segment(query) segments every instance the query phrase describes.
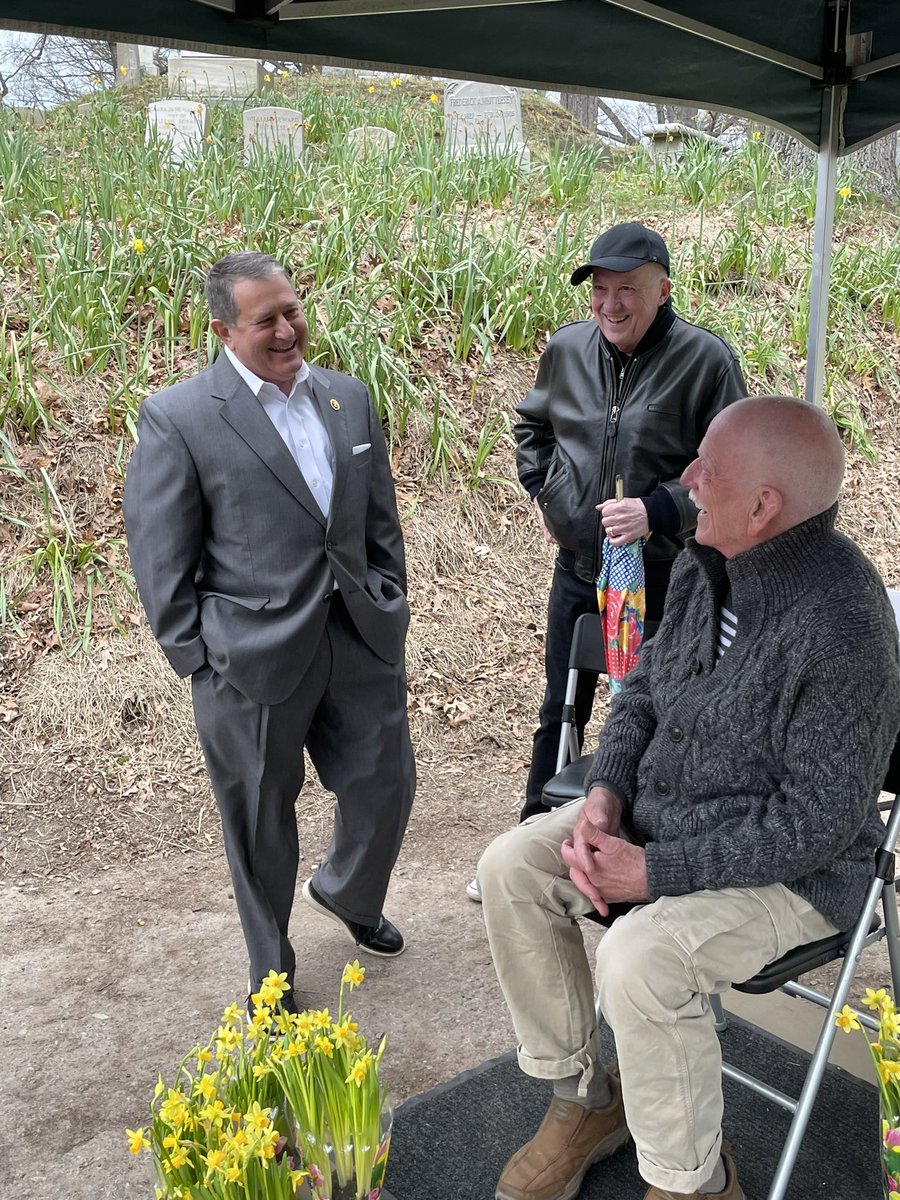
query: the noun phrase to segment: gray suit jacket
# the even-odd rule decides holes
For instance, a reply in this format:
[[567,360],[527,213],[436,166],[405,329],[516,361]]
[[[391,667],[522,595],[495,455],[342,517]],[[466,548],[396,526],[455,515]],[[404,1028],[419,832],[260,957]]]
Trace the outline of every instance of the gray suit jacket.
[[334,489],[327,523],[293,458],[259,402],[223,354],[210,368],[143,401],[138,424],[139,441],[127,473],[123,506],[132,567],[150,625],[175,672],[184,677],[208,663],[247,697],[261,704],[279,703],[299,685],[323,633],[335,578],[360,637],[380,657],[391,664],[402,660],[408,619],[404,550],[383,432],[365,385],[350,376],[312,366],[309,383],[335,451]]

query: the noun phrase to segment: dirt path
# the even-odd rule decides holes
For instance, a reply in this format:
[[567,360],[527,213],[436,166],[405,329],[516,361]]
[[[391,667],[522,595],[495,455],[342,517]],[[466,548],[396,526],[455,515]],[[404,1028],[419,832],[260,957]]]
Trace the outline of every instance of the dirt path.
[[[77,882],[29,882],[0,886],[0,992],[5,1000],[0,1015],[0,1157],[4,1174],[0,1195],[93,1200],[152,1196],[148,1162],[128,1155],[122,1129],[141,1125],[158,1071],[167,1074],[196,1040],[209,1038],[226,1003],[244,998],[245,954],[224,857],[218,847],[98,869]],[[415,1094],[511,1048],[514,1039],[490,962],[480,907],[466,899],[464,889],[482,845],[515,819],[519,787],[507,796],[508,777],[490,774],[488,760],[471,766],[487,782],[479,787],[424,772],[413,819],[385,910],[407,934],[408,950],[393,962],[362,956],[368,972],[365,984],[354,996],[353,1013],[366,1033],[388,1033],[385,1072],[397,1100]],[[356,951],[332,923],[312,914],[298,901],[293,924],[301,1002],[318,1007],[335,1003],[342,966]]]

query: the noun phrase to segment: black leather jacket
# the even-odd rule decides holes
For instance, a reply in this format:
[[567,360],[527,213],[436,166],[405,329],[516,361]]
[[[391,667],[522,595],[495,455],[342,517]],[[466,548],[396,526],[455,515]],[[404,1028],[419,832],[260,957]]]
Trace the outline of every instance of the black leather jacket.
[[[536,383],[516,409],[521,418],[514,427],[519,480],[532,497],[537,496],[547,526],[560,544],[576,553],[576,573],[587,581],[597,578],[602,530],[596,505],[615,496],[615,475],[623,475],[624,496],[645,499],[652,533],[645,550],[648,559],[672,560],[696,525],[696,510],[678,480],[685,467],[696,457],[698,445],[715,414],[748,393],[734,351],[717,335],[681,319],[666,304],[631,358],[621,360],[602,336],[594,320],[566,324],[551,337],[540,360]],[[662,515],[667,517],[665,530],[659,527]]]

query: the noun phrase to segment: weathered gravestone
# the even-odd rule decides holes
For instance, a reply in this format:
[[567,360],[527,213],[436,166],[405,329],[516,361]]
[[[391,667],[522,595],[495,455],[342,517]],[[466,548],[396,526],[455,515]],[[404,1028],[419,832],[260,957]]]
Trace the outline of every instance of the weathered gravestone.
[[193,55],[169,59],[168,66],[169,92],[180,96],[227,97],[241,98],[256,94],[266,86],[266,73],[262,64],[257,59],[216,56]]
[[383,156],[387,154],[397,142],[397,134],[393,131],[383,127],[371,125],[366,125],[346,131],[345,140],[352,152],[359,156],[374,154]]
[[682,156],[687,142],[691,140],[717,142],[716,138],[706,132],[681,123],[671,122],[643,126],[641,135],[649,139],[649,149],[651,158],[655,161],[677,160]]
[[266,153],[277,152],[280,147],[285,147],[289,155],[298,161],[302,158],[304,147],[304,126],[303,115],[299,111],[282,107],[260,107],[243,110],[243,139],[245,160],[249,160],[254,153]]
[[159,72],[153,58],[153,47],[121,43],[117,43],[115,56],[117,67],[115,81],[117,86],[129,86],[140,82],[143,77],[158,76]]
[[444,94],[445,142],[451,155],[475,154],[490,155],[515,154],[523,166],[530,166],[530,152],[523,141],[520,99],[517,89],[500,85],[471,81],[447,81]]
[[206,104],[185,100],[172,99],[154,102],[148,105],[148,111],[145,141],[148,145],[155,141],[160,144],[171,163],[179,165],[196,156],[206,135],[208,112]]

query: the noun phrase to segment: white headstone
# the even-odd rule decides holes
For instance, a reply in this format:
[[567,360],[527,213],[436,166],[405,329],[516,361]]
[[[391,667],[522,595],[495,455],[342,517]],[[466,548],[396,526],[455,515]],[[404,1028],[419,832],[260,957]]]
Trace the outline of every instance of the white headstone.
[[148,113],[145,140],[147,144],[157,141],[167,149],[170,163],[181,164],[197,154],[206,135],[208,112],[205,104],[186,100],[171,99],[154,102],[148,105]]
[[397,134],[393,131],[383,127],[371,125],[365,125],[346,131],[345,140],[353,152],[358,155],[373,154],[386,155],[397,142]]
[[170,58],[168,66],[169,93],[183,96],[224,97],[244,97],[256,94],[266,86],[266,72],[262,64],[256,59],[195,55],[197,56]]
[[304,118],[299,111],[282,107],[258,107],[243,110],[243,138],[245,159],[249,159],[254,152],[274,151],[283,146],[287,148],[290,156],[297,160],[302,159],[304,147]]
[[501,85],[470,81],[451,81],[446,82],[444,94],[445,141],[452,156],[469,153],[496,154],[516,153],[523,162],[530,162],[530,155],[523,140],[520,100],[517,89]]

